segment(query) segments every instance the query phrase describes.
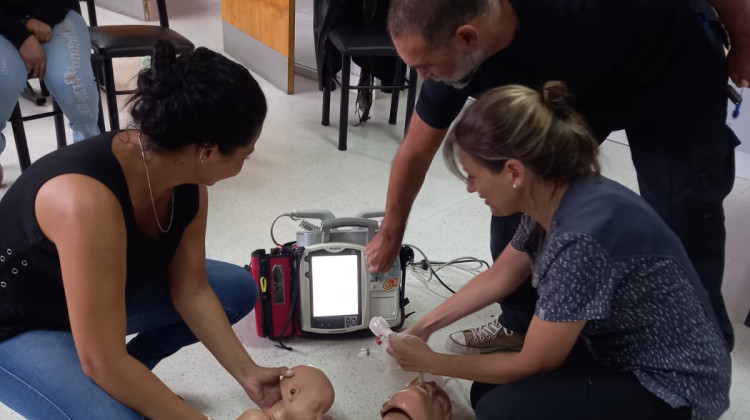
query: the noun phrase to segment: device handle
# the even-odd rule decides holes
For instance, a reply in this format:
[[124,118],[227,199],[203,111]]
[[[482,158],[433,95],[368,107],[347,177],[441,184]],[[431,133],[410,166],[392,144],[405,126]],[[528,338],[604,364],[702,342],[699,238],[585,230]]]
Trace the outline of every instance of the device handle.
[[331,229],[342,227],[364,227],[368,229],[368,242],[377,232],[379,226],[377,221],[370,219],[350,217],[346,217],[322,222],[321,228],[323,232],[323,242],[328,242],[330,239],[330,235]]
[[310,210],[299,210],[291,212],[290,214],[292,217],[303,218],[311,218],[318,219],[325,222],[331,220],[336,219],[333,213],[327,210],[319,209],[312,209]]
[[381,218],[385,216],[385,211],[383,210],[379,210],[375,209],[373,210],[365,210],[358,212],[354,217],[361,218],[371,219],[376,218]]

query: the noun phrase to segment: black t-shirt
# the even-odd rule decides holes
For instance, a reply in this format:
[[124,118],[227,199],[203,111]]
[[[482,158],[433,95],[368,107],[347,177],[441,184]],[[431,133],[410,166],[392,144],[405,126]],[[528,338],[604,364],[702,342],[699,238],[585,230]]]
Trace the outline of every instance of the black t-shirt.
[[170,265],[185,229],[197,214],[199,203],[199,191],[197,185],[181,185],[174,189],[174,218],[169,232],[159,241],[147,236],[137,224],[125,177],[119,162],[112,151],[115,132],[109,132],[71,145],[40,158],[15,181],[0,201],[0,300],[0,341],[29,330],[41,329],[56,330],[70,330],[59,257],[55,244],[45,237],[37,222],[34,209],[37,192],[45,182],[61,174],[81,174],[97,180],[110,189],[120,202],[127,236],[127,263],[126,298],[149,284],[166,281]]
[[716,21],[715,13],[701,0],[662,0],[658,1],[632,0],[510,0],[518,17],[519,26],[512,42],[507,48],[488,58],[479,68],[468,86],[463,91],[433,80],[425,80],[416,109],[421,119],[434,128],[447,128],[460,111],[469,96],[476,97],[493,88],[509,84],[520,84],[539,89],[549,80],[564,81],[574,96],[574,105],[601,138],[610,131],[623,128],[669,110],[672,105],[681,107],[709,94],[724,94],[726,71],[717,44],[719,37],[709,38],[704,24],[708,20]]

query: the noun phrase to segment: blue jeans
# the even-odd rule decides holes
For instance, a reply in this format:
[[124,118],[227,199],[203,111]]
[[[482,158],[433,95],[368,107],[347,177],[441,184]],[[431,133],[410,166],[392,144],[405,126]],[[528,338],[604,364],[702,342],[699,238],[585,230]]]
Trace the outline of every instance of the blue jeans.
[[[99,93],[95,82],[90,59],[90,39],[87,25],[81,15],[74,11],[69,11],[64,20],[53,27],[51,41],[41,44],[46,56],[46,71],[44,82],[64,113],[68,117],[75,142],[100,133],[97,123],[99,104]],[[6,141],[2,133],[22,92],[26,86],[27,70],[19,52],[5,37],[0,36],[0,154],[5,149]]]
[[[114,399],[83,373],[71,332],[36,330],[24,333],[0,343],[0,401],[26,418],[51,420],[64,419],[116,419],[120,420],[143,419],[143,416]],[[127,334],[140,333],[127,344],[128,352],[151,369],[162,359],[174,353],[181,348],[197,341],[172,304],[166,283],[160,283],[143,290],[127,300]],[[217,261],[207,260],[208,281],[222,304],[231,323],[235,323],[247,315],[254,307],[258,294],[254,280],[248,271],[238,266]]]

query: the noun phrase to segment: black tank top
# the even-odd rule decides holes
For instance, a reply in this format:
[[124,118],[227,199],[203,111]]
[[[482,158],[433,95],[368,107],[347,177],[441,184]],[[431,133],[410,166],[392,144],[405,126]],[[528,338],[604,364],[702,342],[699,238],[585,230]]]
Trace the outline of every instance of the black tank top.
[[[30,167],[14,182],[0,202],[0,341],[29,330],[41,329],[54,330],[70,330],[69,320],[63,286],[59,257],[55,246],[42,232],[35,217],[35,201],[38,190],[46,181],[63,174],[81,174],[97,180],[110,189],[120,202],[127,233],[127,261],[126,298],[151,283],[166,281],[170,264],[185,229],[195,216],[199,206],[199,193],[197,185],[181,185],[174,189],[174,220],[170,231],[159,241],[147,236],[135,222],[134,212],[123,171],[112,150],[115,133],[111,132],[71,145],[42,157]],[[102,277],[101,282],[110,280]]]

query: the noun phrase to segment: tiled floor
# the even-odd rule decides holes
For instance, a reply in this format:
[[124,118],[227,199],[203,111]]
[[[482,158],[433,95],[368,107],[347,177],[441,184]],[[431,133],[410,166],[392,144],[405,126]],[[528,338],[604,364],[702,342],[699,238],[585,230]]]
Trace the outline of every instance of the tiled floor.
[[[269,114],[258,149],[239,176],[211,187],[207,250],[209,257],[240,264],[248,264],[251,251],[272,246],[268,228],[278,214],[300,209],[327,208],[339,216],[350,216],[363,209],[383,208],[390,164],[400,142],[403,127],[387,125],[388,99],[377,99],[372,120],[363,127],[349,127],[349,150],[343,153],[336,150],[337,128],[334,120],[329,128],[320,126],[321,95],[314,80],[297,78],[297,94],[289,96],[260,80],[269,102]],[[388,396],[400,388],[399,378],[384,368],[381,350],[369,336],[323,339],[293,339],[291,352],[274,347],[273,343],[256,335],[253,313],[234,327],[244,345],[257,362],[264,365],[314,364],[323,369],[333,381],[338,396],[331,413],[338,420],[373,419]],[[440,158],[436,158],[414,207],[405,240],[421,249],[433,260],[446,260],[467,255],[489,259],[489,211],[478,197],[467,194],[462,183],[449,173]],[[740,179],[726,202],[728,236],[725,298],[736,329],[737,343],[733,356],[732,408],[722,419],[746,419],[750,414],[750,330],[741,324],[750,306],[750,260],[747,253],[750,245],[750,182]],[[194,406],[217,419],[233,419],[252,404],[242,390],[201,345],[193,345],[162,362],[154,371],[168,386]],[[221,12],[219,0],[170,1],[171,26],[201,45],[221,50]],[[407,293],[414,316],[407,325],[449,296],[435,281],[424,283],[418,272],[407,276]],[[602,147],[603,173],[635,189],[635,176],[627,147],[608,141]],[[53,149],[55,142],[50,118],[26,124],[33,160]],[[455,420],[473,418],[468,403],[468,382],[452,380],[445,384],[453,400]],[[489,308],[435,334],[428,343],[435,349],[447,351],[446,338],[451,331],[485,322],[497,308]],[[9,127],[5,130],[9,145],[0,158],[6,172],[0,196],[20,173]],[[275,237],[285,241],[294,240],[296,228],[290,221],[282,219],[276,226]],[[117,65],[120,82],[126,83],[140,63],[130,60]],[[468,280],[468,275],[458,270],[446,274],[448,284],[458,288]],[[101,10],[100,23],[126,23],[132,20]],[[0,404],[0,418],[22,418]],[[23,112],[33,112],[34,106],[26,103]],[[336,108],[338,96],[334,93],[332,106]]]

